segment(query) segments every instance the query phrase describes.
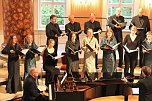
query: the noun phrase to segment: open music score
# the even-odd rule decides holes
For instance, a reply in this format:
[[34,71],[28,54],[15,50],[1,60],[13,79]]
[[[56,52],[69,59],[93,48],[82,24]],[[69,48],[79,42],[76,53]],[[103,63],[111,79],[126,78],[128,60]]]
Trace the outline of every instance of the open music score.
[[21,51],[25,56],[26,54],[29,50],[30,49],[28,49],[24,49]]
[[144,54],[145,52],[148,53],[151,51],[152,51],[152,49],[149,49],[147,48],[143,45],[142,44]]
[[123,47],[125,50],[126,51],[129,53],[135,52],[138,51],[138,46],[135,50],[131,50],[125,45],[123,45]]
[[82,32],[82,30],[80,30],[76,32],[72,31],[69,27],[68,30],[71,32],[69,33],[73,33],[78,34]]
[[63,57],[64,55],[52,56],[51,54],[47,54],[53,59],[56,60]]
[[74,54],[82,52],[82,50],[79,50],[75,51],[70,47],[68,47]]
[[113,17],[113,21],[115,21],[117,25],[118,23],[119,27],[120,25],[122,29],[124,27],[127,25],[127,22],[124,22],[120,23],[115,19]]
[[112,46],[108,44],[105,44],[107,45],[105,46],[110,48],[108,49],[115,50],[118,45],[120,45],[121,42],[118,43]]
[[98,32],[93,32],[93,34],[96,34],[101,33],[101,30],[96,31]]
[[27,55],[25,54],[29,51],[33,53],[34,54],[39,54],[43,52],[46,47],[45,46],[41,46],[36,49],[24,49],[20,51],[19,49],[18,51],[20,55],[25,55]]
[[[137,30],[143,30],[145,28],[141,28],[136,26],[137,27]],[[129,23],[133,26],[135,26],[132,22]]]

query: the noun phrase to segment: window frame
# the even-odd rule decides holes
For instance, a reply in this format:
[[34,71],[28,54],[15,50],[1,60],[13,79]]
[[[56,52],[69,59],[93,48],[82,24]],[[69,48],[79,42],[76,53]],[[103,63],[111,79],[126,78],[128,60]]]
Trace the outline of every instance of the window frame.
[[[119,0],[119,3],[109,3],[107,0],[107,5],[108,9],[111,7],[120,7],[122,10],[123,7],[127,7],[131,8],[131,12],[132,12],[131,16],[126,16],[122,15],[125,17],[125,22],[126,20],[126,19],[130,19],[131,21],[131,19],[134,15],[134,11],[135,7],[134,9],[135,1],[136,0],[132,0],[132,3],[123,3],[122,4],[123,0]],[[129,26],[125,26],[127,27],[122,31],[124,31],[128,32],[129,30]],[[109,16],[108,13],[109,13],[107,10],[107,17],[108,17],[113,16],[111,15]],[[127,23],[129,23],[128,21]]]
[[[38,0],[38,29],[46,30],[45,29],[46,25],[42,25],[41,20],[42,22],[42,16],[45,15],[41,13],[41,5],[46,4],[51,5],[52,13],[53,15],[54,13],[54,6],[57,5],[63,5],[64,7],[64,13],[63,17],[67,16],[66,15],[66,0],[63,1],[65,2],[55,2],[55,0],[49,1],[44,1]],[[65,25],[65,21],[66,21],[64,18],[64,24],[63,25],[59,25],[60,29],[63,30]],[[52,14],[49,15],[49,14],[45,14],[47,15],[51,16],[50,15]],[[57,18],[58,20],[58,17]],[[59,18],[60,18],[60,17],[59,16]],[[61,16],[61,18],[62,18],[62,17]],[[49,23],[49,22],[48,21],[48,23]]]

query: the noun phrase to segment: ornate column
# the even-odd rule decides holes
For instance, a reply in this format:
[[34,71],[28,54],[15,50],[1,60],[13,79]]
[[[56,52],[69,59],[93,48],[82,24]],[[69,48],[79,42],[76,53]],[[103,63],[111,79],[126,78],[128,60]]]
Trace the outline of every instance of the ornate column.
[[7,41],[10,35],[12,34],[16,34],[17,38],[18,38],[18,42],[22,45],[23,45],[24,39],[27,34],[31,34],[34,35],[34,29],[33,12],[33,0],[2,0],[3,14],[3,22],[4,38],[4,43],[7,43]]

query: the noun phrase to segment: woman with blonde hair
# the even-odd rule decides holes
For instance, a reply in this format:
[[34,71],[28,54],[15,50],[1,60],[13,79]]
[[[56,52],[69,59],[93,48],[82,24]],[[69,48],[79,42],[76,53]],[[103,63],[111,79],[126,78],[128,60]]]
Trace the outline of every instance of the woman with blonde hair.
[[[125,50],[124,60],[125,62],[125,67],[124,71],[125,75],[127,75],[129,71],[129,67],[130,69],[130,73],[133,77],[134,73],[134,68],[136,67],[136,63],[138,58],[138,49],[140,45],[141,41],[140,35],[139,37],[137,34],[137,28],[136,26],[132,26],[131,29],[131,33],[127,35],[126,36],[123,43],[126,48],[124,48]],[[130,51],[131,49],[132,51],[132,52]]]
[[93,29],[88,28],[87,32],[87,36],[83,39],[82,45],[82,49],[84,52],[84,65],[83,72],[85,72],[88,79],[91,79],[87,76],[89,76],[95,72],[96,72],[95,57],[96,53],[97,54],[99,50],[99,44],[97,40],[93,35]]
[[43,57],[43,68],[46,72],[46,77],[45,84],[48,88],[49,84],[53,84],[57,83],[57,74],[59,73],[59,69],[55,68],[56,64],[56,60],[54,58],[56,55],[54,45],[55,45],[55,41],[53,39],[49,39],[48,42],[47,48],[44,50]]

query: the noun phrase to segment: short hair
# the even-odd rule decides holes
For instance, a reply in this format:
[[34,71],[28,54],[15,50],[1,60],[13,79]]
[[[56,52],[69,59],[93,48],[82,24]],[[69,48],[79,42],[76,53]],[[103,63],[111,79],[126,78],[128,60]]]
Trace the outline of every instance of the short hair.
[[152,37],[152,32],[150,31],[149,31],[145,34],[147,35],[151,35]]
[[88,32],[90,30],[92,30],[93,33],[93,29],[92,28],[88,28],[87,31]]
[[50,20],[54,18],[55,17],[57,16],[52,14],[50,17]]
[[73,16],[74,19],[74,15],[69,15],[68,18],[69,21]]
[[95,16],[95,13],[90,13],[90,16],[93,15]]
[[50,44],[53,40],[55,44],[55,42],[54,39],[49,39],[48,44]]
[[142,69],[142,75],[144,78],[150,76],[152,72],[151,68],[147,66],[143,66]]
[[35,67],[31,67],[30,70],[30,75],[34,74],[33,73],[37,72],[37,69]]
[[33,38],[33,35],[31,34],[27,34],[26,37],[29,38],[27,37],[32,36]]
[[131,29],[136,29],[137,32],[137,27],[136,26],[132,26]]

